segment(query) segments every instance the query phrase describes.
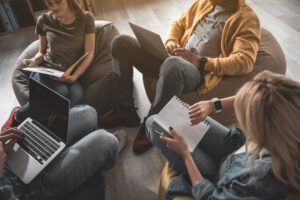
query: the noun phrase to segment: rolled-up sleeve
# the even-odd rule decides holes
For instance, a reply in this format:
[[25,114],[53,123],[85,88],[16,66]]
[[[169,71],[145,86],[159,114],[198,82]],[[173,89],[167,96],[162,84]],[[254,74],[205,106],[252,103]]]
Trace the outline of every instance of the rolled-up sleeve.
[[216,189],[215,185],[213,183],[206,179],[203,179],[198,181],[193,185],[192,189],[192,193],[195,200],[200,200],[208,199]]

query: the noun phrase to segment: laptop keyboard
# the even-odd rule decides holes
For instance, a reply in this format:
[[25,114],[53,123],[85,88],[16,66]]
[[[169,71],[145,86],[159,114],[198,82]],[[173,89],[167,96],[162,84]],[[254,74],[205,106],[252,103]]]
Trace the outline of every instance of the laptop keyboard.
[[19,128],[19,129],[24,135],[24,139],[17,143],[27,152],[41,164],[42,164],[46,161],[59,149],[59,145],[51,140],[47,137],[39,130],[33,125],[29,122],[26,122],[26,123]]

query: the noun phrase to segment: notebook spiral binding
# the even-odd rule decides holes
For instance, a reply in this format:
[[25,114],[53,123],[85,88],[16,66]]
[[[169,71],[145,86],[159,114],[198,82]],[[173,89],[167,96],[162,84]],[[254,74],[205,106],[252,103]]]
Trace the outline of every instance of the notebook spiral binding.
[[[184,107],[188,109],[191,105],[190,105],[187,103],[181,100],[179,97],[175,96],[176,100],[181,103]],[[210,125],[210,124],[206,118],[203,122],[204,124],[209,125]]]

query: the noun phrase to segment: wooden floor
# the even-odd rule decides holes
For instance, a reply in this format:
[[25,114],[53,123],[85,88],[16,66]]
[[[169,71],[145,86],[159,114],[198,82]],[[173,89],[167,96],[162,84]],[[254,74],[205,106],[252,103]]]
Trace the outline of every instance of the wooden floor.
[[[106,200],[151,200],[156,199],[158,190],[159,179],[161,170],[165,161],[159,152],[153,148],[148,152],[142,155],[137,156],[132,153],[132,142],[137,132],[138,128],[125,128],[128,135],[128,142],[125,150],[121,154],[118,162],[115,168],[104,173],[106,180]],[[114,22],[121,33],[133,35],[127,22],[129,21],[141,25],[154,31],[160,34],[163,39],[165,38],[170,24],[176,18],[193,3],[193,0],[95,0],[97,7],[95,18]],[[271,31],[277,39],[284,50],[287,61],[287,76],[300,82],[300,71],[299,67],[300,61],[300,0],[246,0],[259,15],[263,27]],[[0,36],[0,94],[2,95],[0,99],[0,126],[4,123],[11,109],[18,104],[13,93],[10,80],[13,70],[14,64],[18,56],[32,41],[36,39],[33,30],[12,35]],[[145,116],[149,108],[150,104],[146,97],[140,73],[135,71],[134,81],[135,83],[135,99],[137,107],[139,107],[138,113],[141,118]]]

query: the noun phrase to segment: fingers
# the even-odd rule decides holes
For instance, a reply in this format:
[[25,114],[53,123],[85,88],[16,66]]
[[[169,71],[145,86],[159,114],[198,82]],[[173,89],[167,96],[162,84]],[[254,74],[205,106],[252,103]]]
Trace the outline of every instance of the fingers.
[[201,107],[193,107],[195,108],[190,108],[188,112],[189,115],[191,115],[197,112],[202,110]]
[[13,139],[11,140],[6,144],[4,146],[4,151],[7,152],[11,150],[14,146],[17,141],[17,139]]
[[174,55],[179,56],[185,56],[187,52],[185,51],[188,51],[184,48],[177,48],[173,50],[174,54]]
[[4,130],[0,135],[0,136],[3,135],[1,136],[7,135],[11,133],[14,133],[19,135],[22,136],[23,134],[15,128],[9,127],[8,127],[5,129]]
[[174,137],[175,135],[175,138],[177,138],[181,136],[180,134],[171,127],[170,128],[170,132],[171,132]]
[[199,124],[202,120],[203,121],[204,118],[194,118],[196,119],[191,119],[190,121],[191,123],[190,124],[191,126]]
[[36,63],[34,60],[30,59],[24,59],[22,62],[22,66],[25,67],[33,67]]
[[171,45],[167,45],[166,48],[166,49],[169,53],[174,54],[174,50],[180,47],[180,45],[176,44],[169,44]]
[[197,118],[201,116],[204,116],[204,114],[203,110],[199,110],[195,112],[194,112],[190,114],[189,115],[190,120],[192,118]]
[[[3,132],[8,129],[13,128],[9,126],[8,126],[4,128],[2,132]],[[2,134],[1,132],[0,136]]]
[[0,136],[0,140],[5,144],[5,142],[11,139],[23,139],[23,136],[19,134],[21,133],[13,133],[13,132],[2,136]]
[[28,67],[29,62],[28,61],[30,60],[24,59],[22,62],[22,66],[24,67]]
[[195,103],[189,107],[189,110],[192,110],[198,107],[198,103],[200,103],[199,102]]
[[163,136],[160,136],[160,139],[165,142],[168,143],[172,141],[174,139]]

